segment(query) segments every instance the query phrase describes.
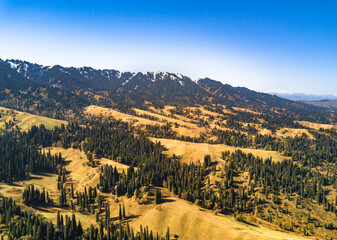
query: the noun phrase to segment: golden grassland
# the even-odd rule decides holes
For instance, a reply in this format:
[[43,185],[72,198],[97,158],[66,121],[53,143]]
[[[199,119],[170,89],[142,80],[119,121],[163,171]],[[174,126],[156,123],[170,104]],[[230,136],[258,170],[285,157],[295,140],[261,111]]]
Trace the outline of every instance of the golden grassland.
[[[63,209],[56,204],[54,206],[32,207],[28,207],[22,204],[22,193],[26,186],[31,184],[40,189],[45,188],[49,195],[54,201],[54,203],[58,203],[60,194],[57,188],[57,174],[41,173],[34,174],[31,174],[30,178],[22,181],[18,181],[11,185],[3,183],[0,183],[0,197],[11,197],[19,203],[24,206],[25,209],[33,209],[35,212],[56,223],[56,214],[59,209],[61,214],[72,214],[73,212],[67,209]],[[46,151],[50,150],[52,154],[58,153],[60,152],[65,159],[65,166],[68,172],[68,184],[74,183],[74,191],[83,191],[85,186],[87,187],[92,186],[92,187],[96,186],[99,181],[99,167],[91,167],[86,164],[88,160],[85,154],[79,150],[70,148],[66,149],[56,147],[54,148],[45,148]],[[81,221],[84,227],[88,227],[92,224],[96,224],[95,216],[85,213],[76,212],[76,218]],[[119,172],[126,171],[128,166],[113,161],[105,158],[97,159],[98,164],[105,164],[116,165]]]
[[151,112],[138,109],[134,109],[137,113],[138,114],[146,114],[157,118],[161,120],[161,122],[166,122],[174,124],[178,124],[178,127],[174,128],[174,129],[178,134],[193,137],[199,137],[201,133],[206,133],[206,130],[203,128],[194,123],[191,123],[191,119],[189,119],[185,117],[177,115],[173,115],[176,117],[174,118],[165,116],[154,113]]
[[[102,193],[111,206],[111,218],[118,218],[119,204],[123,203],[125,207],[130,226],[138,230],[140,225],[149,227],[149,229],[164,235],[168,227],[170,228],[171,238],[178,237],[180,239],[191,239],[195,240],[212,239],[216,240],[225,239],[249,240],[252,239],[305,239],[304,237],[288,232],[277,231],[263,223],[258,225],[242,223],[234,220],[232,216],[220,215],[208,210],[202,209],[196,205],[178,198],[165,189],[161,188],[163,195],[163,203],[158,205],[152,204],[139,204],[134,198],[118,197]],[[98,181],[98,167],[93,167],[86,165],[87,159],[84,153],[76,149],[64,149],[58,148],[50,148],[52,153],[56,153],[61,152],[66,161],[65,166],[67,168],[69,183],[73,181],[75,190],[83,190],[84,186],[95,186]],[[6,197],[11,197],[20,202],[22,192],[25,186],[32,184],[39,188],[45,188],[56,203],[59,195],[57,188],[57,174],[32,174],[30,179],[23,181],[19,181],[12,185],[2,183],[0,186],[0,195]],[[72,214],[70,210],[60,208],[56,206],[47,208],[43,207],[35,208],[25,206],[55,223],[57,210],[64,214]],[[92,224],[96,224],[94,215],[80,213],[76,212],[76,218],[81,221],[83,227],[88,227]],[[103,158],[97,160],[97,164],[109,164],[116,165],[120,172],[126,170],[127,166],[108,159]],[[150,192],[155,191],[152,188]]]
[[303,129],[287,128],[283,128],[276,131],[276,136],[280,137],[278,138],[293,137],[291,138],[302,136],[300,135],[306,134],[309,138],[310,139],[314,139],[314,138],[311,133],[309,133],[308,129]]
[[85,113],[89,115],[94,115],[111,116],[117,119],[121,119],[123,121],[131,123],[135,126],[144,126],[148,124],[151,125],[161,125],[161,126],[166,124],[166,122],[174,124],[174,123],[178,123],[180,125],[174,129],[178,134],[193,137],[199,137],[201,133],[205,132],[205,129],[197,126],[197,125],[190,122],[177,119],[171,118],[161,115],[147,111],[145,111],[138,109],[133,109],[139,114],[146,114],[160,119],[158,121],[126,114],[120,112],[112,109],[92,105],[86,108]]
[[[61,208],[56,205],[50,206],[38,206],[40,207],[27,206],[22,203],[22,194],[26,186],[27,186],[33,183],[35,187],[40,189],[45,188],[46,191],[48,191],[49,195],[53,199],[55,203],[58,203],[59,193],[57,189],[57,174],[36,173],[31,175],[29,179],[22,181],[18,181],[11,185],[3,183],[0,183],[0,197],[10,197],[14,199],[18,203],[27,211],[33,210],[36,214],[41,215],[56,224],[57,211],[60,211],[61,214],[68,215],[73,214],[69,210]],[[83,226],[88,227],[92,224],[95,224],[95,219],[87,214],[76,212],[75,214],[77,219],[80,220]]]
[[324,124],[316,123],[305,121],[298,121],[298,123],[305,127],[312,129],[319,130],[320,128],[327,129],[337,129],[337,125],[331,124]]
[[220,160],[223,152],[228,151],[233,152],[237,150],[241,150],[246,153],[251,153],[254,155],[265,159],[271,157],[273,161],[281,161],[288,158],[283,156],[278,152],[274,151],[270,151],[258,149],[241,148],[219,144],[195,143],[169,139],[149,138],[154,142],[159,142],[169,150],[164,151],[164,153],[170,156],[174,154],[180,157],[180,160],[185,163],[193,162],[195,163],[199,162],[203,162],[204,156],[209,154],[213,159]]
[[6,122],[13,121],[14,123],[14,128],[16,128],[16,126],[20,129],[25,131],[30,129],[33,126],[38,126],[42,124],[48,129],[52,129],[56,126],[61,126],[61,124],[67,124],[67,121],[59,120],[41,116],[36,115],[28,113],[10,109],[2,107],[0,107],[0,111],[2,115],[4,115],[0,120],[0,129],[4,129],[5,127],[5,120]]
[[85,113],[89,115],[98,116],[102,115],[103,116],[111,116],[117,119],[119,119],[123,121],[133,123],[134,126],[138,126],[142,125],[151,124],[155,125],[156,124],[163,125],[163,123],[161,122],[151,120],[123,113],[120,112],[113,109],[98,106],[92,105],[90,106],[89,106],[85,109]]
[[238,107],[234,107],[232,108],[236,111],[240,111],[245,112],[252,113],[256,115],[260,115],[261,113],[254,111],[250,109],[242,108]]
[[162,234],[164,234],[168,226],[170,227],[170,232],[180,238],[178,239],[215,239],[213,240],[227,239],[305,239],[297,235],[288,233],[275,231],[266,227],[247,224],[235,221],[232,216],[216,215],[211,211],[200,208],[194,204],[190,203],[171,195],[170,193],[163,189],[164,203],[157,205],[139,205],[134,203],[133,199],[126,200],[127,211],[130,211],[132,215],[139,216],[130,223],[137,229],[141,223]]
[[[46,148],[46,150],[50,150],[51,154],[61,153],[63,158],[66,160],[64,165],[69,172],[68,179],[69,182],[74,184],[74,189],[81,191],[83,191],[84,187],[95,186],[99,183],[99,167],[92,167],[88,165],[88,161],[87,157],[84,152],[80,151],[81,150],[71,148],[67,149],[62,148],[58,147]],[[128,167],[129,166],[104,158],[95,159],[98,166],[101,165],[108,164],[116,167],[120,174],[124,169],[125,173]]]
[[[141,127],[147,125],[159,125],[161,126],[167,123],[172,124],[174,130],[177,134],[192,137],[200,137],[200,135],[208,136],[208,139],[216,140],[210,134],[211,129],[216,128],[222,130],[232,130],[229,128],[220,126],[215,122],[220,122],[224,123],[227,121],[220,120],[221,115],[217,113],[208,110],[201,106],[195,107],[186,107],[185,109],[191,111],[188,117],[170,113],[176,107],[172,106],[166,106],[162,109],[156,109],[150,106],[149,111],[134,108],[133,110],[137,113],[138,116],[122,113],[113,109],[112,109],[92,105],[86,108],[85,113],[89,115],[95,115],[110,116],[132,124],[135,126]],[[278,138],[295,137],[305,134],[311,139],[314,137],[309,133],[308,129],[282,128],[273,133],[269,130],[261,127],[261,124],[250,124],[258,130],[260,134],[264,135],[268,134]],[[325,124],[319,124],[306,122],[305,126],[303,121],[300,123],[305,127],[311,126],[311,128],[318,129],[322,126],[326,128],[333,128],[337,126]],[[195,123],[200,120],[204,120],[208,121],[208,126],[201,126]],[[145,117],[147,115],[156,120],[151,120]],[[245,109],[239,107],[238,111],[244,111]],[[247,126],[247,123],[243,123],[243,126]],[[255,112],[251,112],[258,115],[259,113]],[[211,121],[210,117],[214,117]],[[247,134],[245,131],[241,133]],[[246,111],[250,112],[252,111],[248,110]],[[144,117],[138,117],[143,115]],[[231,112],[227,112],[232,114]]]

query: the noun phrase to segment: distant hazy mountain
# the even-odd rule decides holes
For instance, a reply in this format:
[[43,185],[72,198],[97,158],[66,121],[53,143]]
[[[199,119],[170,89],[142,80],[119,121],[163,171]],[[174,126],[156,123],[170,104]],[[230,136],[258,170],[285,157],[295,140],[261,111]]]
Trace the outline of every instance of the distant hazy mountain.
[[271,94],[287,99],[297,101],[313,101],[329,99],[337,99],[337,96],[331,95],[320,95],[310,94],[296,93],[278,92],[269,92],[269,94]]

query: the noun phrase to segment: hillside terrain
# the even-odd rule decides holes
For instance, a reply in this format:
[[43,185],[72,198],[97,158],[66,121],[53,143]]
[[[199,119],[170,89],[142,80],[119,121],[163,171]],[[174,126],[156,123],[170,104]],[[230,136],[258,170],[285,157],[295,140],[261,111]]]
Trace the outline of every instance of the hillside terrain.
[[52,129],[56,126],[60,127],[63,123],[65,125],[69,122],[62,120],[54,119],[36,115],[18,111],[11,109],[0,107],[0,129],[7,130],[14,129],[18,129],[26,131],[32,129],[30,128],[34,126],[39,127],[40,125],[44,125],[47,129]]
[[337,235],[337,128],[336,113],[334,109],[289,100],[239,87],[234,87],[206,78],[195,81],[183,75],[163,72],[151,73],[120,72],[116,70],[99,70],[88,67],[79,68],[56,66],[49,67],[18,60],[0,61],[0,196],[0,235],[6,239],[167,239],[335,239]]
[[335,110],[337,109],[337,100],[333,99],[322,99],[324,100],[310,101],[305,101],[305,103],[306,103],[317,106]]

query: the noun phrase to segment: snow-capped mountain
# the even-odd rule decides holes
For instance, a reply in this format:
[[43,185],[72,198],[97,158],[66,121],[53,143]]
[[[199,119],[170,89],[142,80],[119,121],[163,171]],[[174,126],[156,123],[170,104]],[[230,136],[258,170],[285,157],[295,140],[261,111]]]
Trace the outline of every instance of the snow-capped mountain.
[[57,65],[52,67],[39,65],[40,64],[34,64],[24,61],[11,59],[4,62],[10,67],[25,77],[37,83],[63,88],[70,89],[83,88],[99,90],[106,89],[106,90],[128,88],[132,87],[137,89],[144,87],[150,88],[156,81],[165,81],[170,80],[184,87],[185,81],[190,79],[180,74],[176,74],[165,72],[148,72],[144,73],[140,72],[122,72],[111,69],[94,69],[90,67],[86,67],[76,68],[72,67],[68,68]]
[[35,64],[24,61],[19,60],[15,60],[11,59],[13,60],[6,60],[5,63],[10,66],[10,67],[29,79],[35,80],[33,79],[38,79],[50,68],[37,64]]
[[[236,87],[206,78],[200,79],[196,82],[189,78],[180,74],[165,72],[121,72],[117,70],[109,69],[96,69],[89,67],[65,67],[58,65],[50,67],[18,60],[7,60],[0,62],[0,64],[3,69],[0,73],[3,78],[1,87],[10,88],[10,82],[15,80],[9,76],[19,75],[14,79],[20,79],[20,83],[14,84],[17,90],[23,92],[27,90],[27,86],[34,85],[48,87],[49,95],[58,98],[56,95],[64,94],[65,97],[69,92],[69,97],[80,96],[85,101],[98,103],[112,106],[115,104],[126,106],[134,105],[141,107],[146,102],[150,102],[155,106],[162,106],[166,104],[222,104],[228,106],[246,107],[260,111],[269,111],[273,108],[283,109],[296,109],[304,112],[311,111],[313,107],[304,103],[291,101],[275,96],[269,94],[256,92],[242,87]],[[39,92],[44,91],[41,87]],[[45,93],[40,95],[46,97]]]

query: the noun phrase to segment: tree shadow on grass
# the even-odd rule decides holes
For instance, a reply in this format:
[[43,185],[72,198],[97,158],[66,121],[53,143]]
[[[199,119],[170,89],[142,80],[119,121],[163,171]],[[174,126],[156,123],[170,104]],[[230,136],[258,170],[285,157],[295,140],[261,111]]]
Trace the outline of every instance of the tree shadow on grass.
[[160,204],[173,202],[177,202],[176,201],[175,199],[167,198],[162,198],[161,203]]

